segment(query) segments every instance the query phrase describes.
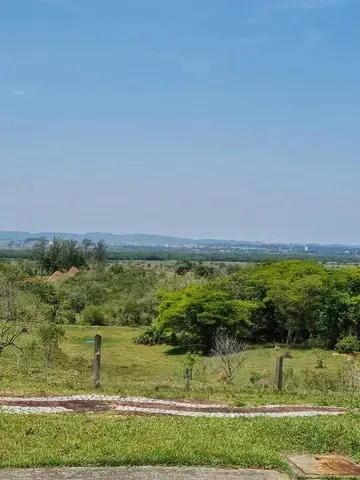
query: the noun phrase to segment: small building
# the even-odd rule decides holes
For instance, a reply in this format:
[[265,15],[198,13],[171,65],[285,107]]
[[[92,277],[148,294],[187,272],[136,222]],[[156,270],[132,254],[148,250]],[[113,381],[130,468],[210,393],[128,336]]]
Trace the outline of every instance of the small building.
[[59,270],[55,272],[49,277],[48,276],[48,281],[56,281],[62,279],[68,278],[72,278],[76,276],[80,271],[77,267],[73,266],[68,272],[64,273],[60,271]]
[[68,272],[67,274],[66,274],[68,278],[72,278],[76,276],[76,275],[81,272],[80,271],[77,267],[73,266]]
[[48,276],[48,281],[53,282],[51,281],[56,281],[58,280],[66,277],[66,274],[65,274],[60,271],[55,271],[49,278]]

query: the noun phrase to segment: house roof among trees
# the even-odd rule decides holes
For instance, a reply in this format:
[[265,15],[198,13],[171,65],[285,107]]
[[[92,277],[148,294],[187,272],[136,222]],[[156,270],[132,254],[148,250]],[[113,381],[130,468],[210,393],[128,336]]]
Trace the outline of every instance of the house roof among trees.
[[63,278],[67,275],[61,272],[62,271],[57,271],[53,273],[48,279],[48,281],[55,281],[61,278]]
[[48,279],[48,281],[54,281],[58,280],[62,278],[72,278],[76,276],[80,271],[78,268],[74,267],[72,267],[68,272],[64,273],[60,271],[59,270],[53,273]]
[[77,275],[80,271],[77,267],[73,266],[69,271],[68,270],[67,277],[70,277],[71,278]]

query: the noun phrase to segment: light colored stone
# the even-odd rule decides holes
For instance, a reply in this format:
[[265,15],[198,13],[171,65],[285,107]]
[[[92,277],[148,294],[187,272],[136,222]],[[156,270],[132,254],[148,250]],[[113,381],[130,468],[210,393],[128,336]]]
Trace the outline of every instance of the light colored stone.
[[0,406],[0,410],[5,413],[14,414],[47,414],[68,413],[72,413],[73,410],[63,407],[47,407],[33,406],[35,407],[29,406]]
[[255,470],[241,470],[194,468],[140,467],[121,467],[119,468],[76,468],[33,470],[26,470],[0,471],[0,480],[289,480],[288,476],[275,471]]

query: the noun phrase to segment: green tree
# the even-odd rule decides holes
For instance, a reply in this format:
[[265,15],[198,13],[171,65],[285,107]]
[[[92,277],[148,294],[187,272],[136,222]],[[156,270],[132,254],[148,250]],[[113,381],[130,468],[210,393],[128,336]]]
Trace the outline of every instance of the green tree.
[[78,247],[78,243],[72,239],[66,240],[60,239],[56,239],[57,245],[55,245],[55,240],[53,245],[50,249],[50,253],[52,253],[52,248],[54,248],[55,255],[53,265],[57,267],[56,269],[61,270],[67,270],[74,266],[80,268],[86,265],[86,260],[84,252],[81,248]]
[[84,249],[85,254],[86,258],[88,258],[90,254],[90,249],[94,244],[94,242],[89,238],[85,237],[81,242]]
[[37,331],[37,335],[41,351],[45,364],[47,368],[49,367],[51,362],[54,358],[60,351],[60,342],[65,335],[65,331],[61,325],[50,322],[43,322],[39,327]]
[[106,262],[107,258],[107,251],[106,244],[104,240],[99,240],[96,244],[93,250],[93,257],[94,261],[98,263],[102,263]]
[[359,351],[360,349],[360,343],[357,337],[353,335],[350,335],[343,338],[336,344],[335,348],[342,353],[349,354],[353,354]]
[[210,265],[206,265],[202,262],[198,262],[194,268],[194,272],[196,277],[201,278],[211,278],[215,276],[215,270],[214,266]]
[[194,266],[192,262],[188,260],[184,260],[186,261],[177,262],[176,266],[175,267],[175,273],[178,275],[184,275],[192,270]]
[[34,259],[38,266],[40,274],[41,275],[48,273],[49,265],[49,257],[47,249],[48,242],[46,238],[45,237],[41,237],[37,243],[35,245],[32,252],[32,258]]
[[18,347],[17,341],[21,335],[27,333],[42,317],[42,313],[34,297],[21,291],[21,289],[7,278],[0,271],[0,354],[6,348],[11,346]]
[[63,239],[54,237],[53,241],[48,246],[46,239],[41,239],[35,246],[33,252],[33,256],[38,264],[41,274],[51,274],[58,270],[67,270],[74,266],[78,268],[86,265],[85,252],[80,248],[75,240],[69,239]]
[[232,335],[242,337],[247,335],[251,327],[251,314],[258,306],[255,302],[239,300],[232,300],[227,293],[213,289],[207,286],[201,286],[195,284],[181,291],[164,294],[159,309],[158,324],[159,328],[177,336],[180,342],[187,344],[199,344],[206,354],[211,350],[215,334],[220,328]]

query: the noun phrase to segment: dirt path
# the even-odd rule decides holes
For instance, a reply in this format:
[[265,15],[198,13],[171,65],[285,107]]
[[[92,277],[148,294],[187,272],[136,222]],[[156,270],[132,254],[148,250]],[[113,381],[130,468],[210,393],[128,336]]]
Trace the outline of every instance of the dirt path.
[[294,406],[275,405],[255,407],[244,407],[238,408],[220,404],[199,402],[182,400],[183,401],[154,399],[138,397],[128,397],[97,395],[76,395],[78,396],[38,397],[12,397],[4,396],[0,397],[0,412],[12,414],[42,414],[65,413],[94,413],[109,412],[119,415],[165,415],[199,417],[231,418],[244,417],[299,417],[323,415],[337,415],[347,413],[347,409],[336,407],[329,407],[302,405]]

